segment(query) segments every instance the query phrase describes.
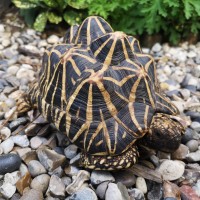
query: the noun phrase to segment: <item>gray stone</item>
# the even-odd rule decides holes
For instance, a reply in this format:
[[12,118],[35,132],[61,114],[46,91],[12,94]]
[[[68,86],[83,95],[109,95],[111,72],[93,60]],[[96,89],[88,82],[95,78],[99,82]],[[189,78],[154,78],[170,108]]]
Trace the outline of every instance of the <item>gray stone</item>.
[[54,44],[59,42],[59,37],[55,35],[52,35],[47,38],[47,42],[50,44]]
[[96,193],[99,198],[101,199],[105,199],[105,197],[106,191],[108,187],[109,181],[106,181],[101,183],[97,186],[96,191]]
[[61,178],[61,179],[65,186],[66,187],[72,183],[72,181],[70,177],[65,176]]
[[122,197],[122,199],[129,199],[130,198],[128,192],[128,191],[125,185],[120,182],[118,183],[117,184],[117,185],[121,193]]
[[115,179],[110,172],[106,171],[92,171],[90,179],[92,184],[97,185],[105,181],[109,181],[114,182],[115,180]]
[[43,139],[40,137],[38,136],[34,136],[36,137],[31,138],[30,143],[31,148],[34,149],[38,149],[43,143]]
[[140,190],[140,192],[141,190],[143,194],[146,194],[147,192],[147,187],[145,179],[142,177],[137,177],[136,182],[136,188]]
[[200,123],[195,121],[193,122],[192,122],[190,126],[191,126],[192,129],[198,132],[200,132]]
[[187,154],[186,159],[188,162],[199,162],[200,160],[200,150],[196,150],[198,151]]
[[0,188],[0,194],[1,194],[6,198],[11,198],[16,191],[16,186],[15,186],[10,183],[3,183],[3,184]]
[[187,128],[184,135],[182,137],[182,141],[181,139],[182,143],[186,144],[188,141],[189,141],[193,139],[194,139],[195,131],[189,128]]
[[20,199],[21,200],[43,200],[43,195],[41,191],[33,189],[29,189],[31,190],[26,191]]
[[16,74],[19,69],[20,68],[16,65],[14,65],[10,66],[7,70],[7,74],[8,73],[12,75],[16,75]]
[[194,152],[198,150],[198,146],[199,144],[197,140],[191,140],[187,142],[186,145],[189,149],[191,151],[189,152]]
[[134,174],[133,174],[131,170],[122,170],[121,172],[120,170],[120,174],[117,170],[117,172],[114,172],[112,173],[115,179],[116,184],[117,183],[120,182],[124,184],[124,185],[128,187],[132,187],[135,183],[136,182],[136,178]]
[[22,68],[20,68],[17,72],[16,76],[18,80],[19,79],[26,78],[30,80],[31,81],[32,81],[36,78],[34,76],[35,74],[33,70]]
[[77,167],[72,165],[68,165],[70,166],[65,167],[64,172],[65,170],[65,174],[71,177],[73,176],[77,176],[78,172],[79,174],[80,169]]
[[0,145],[0,146],[3,150],[4,154],[6,154],[12,151],[13,147],[14,147],[14,143],[12,139],[8,138],[7,140],[3,141]]
[[150,191],[148,192],[147,197],[148,200],[158,200],[162,199],[163,193],[162,184],[156,183],[157,182],[152,182],[152,186]]
[[49,186],[47,192],[47,194],[50,194],[55,197],[61,198],[65,197],[65,186],[61,179],[58,177],[54,175],[52,175],[50,179]]
[[12,139],[15,144],[21,147],[28,147],[29,145],[29,141],[26,135],[15,135],[17,136],[12,136]]
[[75,178],[71,184],[66,187],[66,191],[68,194],[72,194],[76,192],[80,189],[84,182],[89,180],[90,176],[90,173],[84,170],[80,170],[78,174]]
[[20,171],[16,171],[11,173],[6,173],[4,177],[4,183],[9,183],[13,185],[17,184],[16,183],[21,177]]
[[50,177],[50,176],[46,174],[42,174],[38,176],[37,176],[32,180],[31,185],[30,185],[32,189],[38,190],[42,192],[44,194],[46,191],[49,185]]
[[51,175],[55,175],[61,178],[63,174],[63,170],[61,166],[59,166],[59,167],[55,169],[51,172],[48,173]]
[[78,165],[80,160],[81,154],[79,152],[77,155],[70,160],[70,164]]
[[190,97],[191,93],[190,90],[186,89],[182,89],[181,91],[180,89],[180,92],[184,100],[186,100]]
[[153,53],[154,52],[158,52],[161,51],[162,47],[159,43],[158,43],[154,44],[154,46],[152,48]]
[[173,160],[164,160],[158,168],[157,170],[161,173],[159,174],[162,174],[163,180],[167,180],[171,181],[175,180],[179,178],[183,175],[185,168],[185,163],[181,161],[177,160],[171,161]]
[[11,134],[11,130],[10,129],[6,127],[2,127],[0,131],[0,136],[2,140],[5,140],[10,137]]
[[80,190],[79,190],[71,196],[67,199],[69,200],[98,200],[96,195],[94,191],[91,189],[87,187],[84,188]]
[[55,152],[55,151],[44,148],[42,149],[38,149],[37,152],[38,157],[41,163],[48,171],[52,171],[63,164],[66,160],[65,156],[62,155]]
[[123,200],[122,194],[121,193],[117,185],[118,184],[113,183],[109,183],[108,186],[108,188],[106,192],[105,199],[106,200]]
[[140,189],[134,188],[133,189],[129,189],[128,191],[130,196],[130,200],[145,200],[144,193],[143,195],[142,191],[138,190]]
[[13,132],[18,126],[26,124],[28,120],[26,119],[28,118],[22,117],[19,118],[13,121],[9,124],[9,127]]
[[28,164],[28,169],[32,177],[35,177],[42,174],[46,173],[46,170],[42,164],[37,160],[31,160]]
[[186,145],[180,144],[179,148],[170,155],[172,155],[172,159],[183,160],[185,159],[187,154],[189,153],[189,149]]
[[78,147],[76,145],[72,144],[70,145],[64,149],[64,153],[67,158],[70,159],[71,159],[76,156]]
[[198,182],[193,186],[193,188],[198,196],[200,197],[200,180],[196,181]]

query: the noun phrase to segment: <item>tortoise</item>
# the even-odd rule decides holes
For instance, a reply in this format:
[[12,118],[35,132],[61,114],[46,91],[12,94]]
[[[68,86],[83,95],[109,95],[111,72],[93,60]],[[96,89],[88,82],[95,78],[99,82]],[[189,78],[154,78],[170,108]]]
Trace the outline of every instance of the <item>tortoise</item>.
[[178,117],[179,112],[175,105],[161,92],[156,75],[156,70],[153,58],[149,55],[143,53],[137,39],[120,31],[114,32],[110,25],[101,17],[92,16],[85,19],[80,26],[76,25],[72,26],[67,32],[62,43],[49,48],[45,51],[39,76],[39,80],[35,82],[29,91],[24,97],[23,103],[18,101],[18,111],[23,112],[33,108],[37,108],[41,114],[59,130],[66,135],[70,141],[78,146],[81,150],[80,166],[87,168],[99,170],[113,170],[131,167],[138,159],[137,141],[145,141],[145,144],[153,148],[164,151],[171,152],[178,148],[184,128]]

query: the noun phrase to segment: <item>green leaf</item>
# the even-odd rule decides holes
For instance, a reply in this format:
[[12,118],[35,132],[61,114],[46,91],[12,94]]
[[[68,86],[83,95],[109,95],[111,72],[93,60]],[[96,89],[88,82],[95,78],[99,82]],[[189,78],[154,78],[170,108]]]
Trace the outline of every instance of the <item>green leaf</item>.
[[64,20],[70,25],[73,25],[80,24],[81,20],[81,14],[78,13],[74,11],[66,11],[63,16]]
[[72,7],[76,9],[84,9],[88,7],[88,2],[87,4],[86,0],[77,0],[79,1],[75,0],[66,0],[66,3]]
[[12,1],[15,5],[17,7],[23,9],[28,9],[37,7],[37,3],[38,1],[37,0],[34,2],[33,2],[26,0],[27,1],[23,0],[25,1],[19,0],[12,0]]
[[20,11],[20,15],[23,16],[26,22],[29,26],[32,26],[34,22],[37,15],[37,8],[32,8],[30,9],[21,9]]
[[48,12],[47,15],[48,20],[52,23],[57,24],[61,22],[62,21],[62,17],[57,15],[56,14],[52,12]]
[[47,20],[47,13],[45,12],[43,12],[39,14],[36,19],[34,23],[34,29],[41,32],[45,29],[46,24]]
[[47,6],[51,8],[55,8],[58,7],[58,3],[54,0],[43,0],[43,1]]

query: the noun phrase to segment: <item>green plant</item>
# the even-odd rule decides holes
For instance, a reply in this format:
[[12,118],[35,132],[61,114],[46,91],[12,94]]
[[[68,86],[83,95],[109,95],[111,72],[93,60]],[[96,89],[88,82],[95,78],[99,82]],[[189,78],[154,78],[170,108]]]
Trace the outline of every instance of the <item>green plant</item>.
[[169,38],[170,41],[175,44],[192,33],[192,34],[197,35],[200,30],[200,5],[199,0],[142,0],[138,1],[134,0],[13,0],[14,4],[21,9],[22,14],[30,25],[33,24],[34,28],[39,31],[43,31],[47,21],[57,24],[64,20],[70,25],[80,23],[87,15],[99,15],[107,19],[116,30],[121,30],[129,34],[139,35],[160,33]]

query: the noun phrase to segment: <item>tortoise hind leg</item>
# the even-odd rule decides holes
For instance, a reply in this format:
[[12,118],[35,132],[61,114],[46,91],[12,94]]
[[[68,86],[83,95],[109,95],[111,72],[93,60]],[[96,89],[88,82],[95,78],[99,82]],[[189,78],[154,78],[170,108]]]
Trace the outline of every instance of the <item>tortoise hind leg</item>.
[[130,167],[137,162],[138,154],[137,150],[135,146],[132,146],[126,151],[119,155],[112,156],[106,155],[108,156],[98,155],[92,155],[85,153],[82,152],[81,155],[80,162],[80,166],[91,169],[100,170],[115,170],[124,168],[128,168]]
[[29,91],[26,93],[22,94],[22,96],[18,99],[17,99],[16,103],[17,109],[17,113],[22,113],[27,112],[32,109],[37,108],[37,104],[38,90],[38,84],[36,81],[31,87]]

